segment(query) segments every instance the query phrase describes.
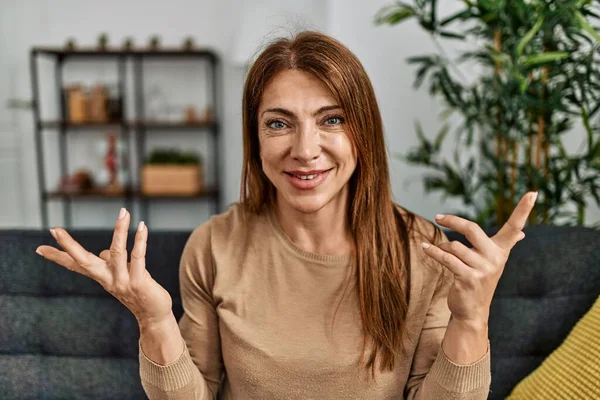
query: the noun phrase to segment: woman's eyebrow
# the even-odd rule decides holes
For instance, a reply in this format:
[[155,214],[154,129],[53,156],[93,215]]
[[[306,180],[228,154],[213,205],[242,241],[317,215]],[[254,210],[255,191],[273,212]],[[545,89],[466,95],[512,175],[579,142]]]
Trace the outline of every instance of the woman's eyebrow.
[[[261,115],[261,116],[268,112],[280,113],[281,114],[294,118],[295,114],[291,111],[281,107],[276,107],[272,108],[269,108],[263,111]],[[327,105],[329,106],[324,106],[320,108],[315,112],[313,113],[313,117],[318,115],[327,111],[336,110],[342,108],[338,105]]]

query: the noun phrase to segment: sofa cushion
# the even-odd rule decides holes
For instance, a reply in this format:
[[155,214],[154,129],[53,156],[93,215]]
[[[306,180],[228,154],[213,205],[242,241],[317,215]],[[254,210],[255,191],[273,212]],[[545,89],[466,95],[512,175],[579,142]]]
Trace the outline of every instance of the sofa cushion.
[[[145,399],[139,376],[138,351],[139,330],[135,319],[128,310],[93,280],[67,270],[38,256],[34,250],[41,244],[57,245],[48,232],[28,231],[0,231],[0,355],[0,398],[39,399],[50,398]],[[174,314],[178,320],[182,314],[178,276],[179,259],[190,232],[153,232],[148,236],[147,270],[172,295]],[[110,245],[112,231],[71,231],[72,236],[87,249],[96,254]],[[128,249],[132,248],[134,235],[130,233]]]
[[72,356],[26,355],[28,354],[10,355],[0,354],[0,398],[5,399],[33,400],[68,399],[148,399],[140,385],[139,366],[135,359],[111,357],[107,358]]
[[600,295],[593,306],[575,326],[562,344],[544,360],[538,368],[519,383],[507,400],[540,400],[554,398],[565,398],[600,399]]

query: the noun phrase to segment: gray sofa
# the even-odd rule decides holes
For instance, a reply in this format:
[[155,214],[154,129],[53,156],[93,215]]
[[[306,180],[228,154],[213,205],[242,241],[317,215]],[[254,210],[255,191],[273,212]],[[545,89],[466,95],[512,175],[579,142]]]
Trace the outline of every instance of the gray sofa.
[[[39,244],[55,244],[49,233],[42,231],[14,231],[0,231],[0,399],[142,399],[146,397],[139,382],[137,352],[138,327],[129,312],[93,281],[70,272],[39,257],[33,252]],[[490,338],[492,349],[492,386],[489,399],[503,399],[518,381],[539,365],[545,357],[559,345],[579,318],[588,310],[600,292],[600,232],[582,228],[535,227],[526,229],[527,238],[514,249],[498,288],[492,307],[490,325]],[[178,268],[179,258],[189,232],[151,232],[148,245],[148,270],[173,296],[175,314],[178,319],[182,313],[178,284]],[[72,231],[73,236],[88,249],[96,254],[110,245],[111,231]],[[463,238],[452,233],[448,233],[451,240]]]

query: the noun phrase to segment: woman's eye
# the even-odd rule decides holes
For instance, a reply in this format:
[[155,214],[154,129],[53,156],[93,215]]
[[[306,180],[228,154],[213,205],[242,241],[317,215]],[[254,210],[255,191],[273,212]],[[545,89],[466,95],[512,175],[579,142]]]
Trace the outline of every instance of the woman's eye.
[[287,125],[281,121],[275,120],[277,121],[273,121],[268,124],[269,127],[275,129],[282,129]]
[[327,119],[326,122],[327,125],[337,125],[341,123],[342,121],[341,117],[331,117]]

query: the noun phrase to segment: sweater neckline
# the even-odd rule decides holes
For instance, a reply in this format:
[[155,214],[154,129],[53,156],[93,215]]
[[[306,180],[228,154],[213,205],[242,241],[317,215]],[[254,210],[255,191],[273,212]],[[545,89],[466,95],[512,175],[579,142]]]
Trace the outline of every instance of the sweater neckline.
[[313,253],[302,249],[294,243],[284,231],[273,209],[269,208],[266,212],[267,218],[271,227],[275,232],[276,235],[288,249],[300,257],[313,262],[317,262],[328,265],[335,266],[341,265],[346,266],[350,261],[352,257],[350,254],[337,256],[335,255],[328,255]]

